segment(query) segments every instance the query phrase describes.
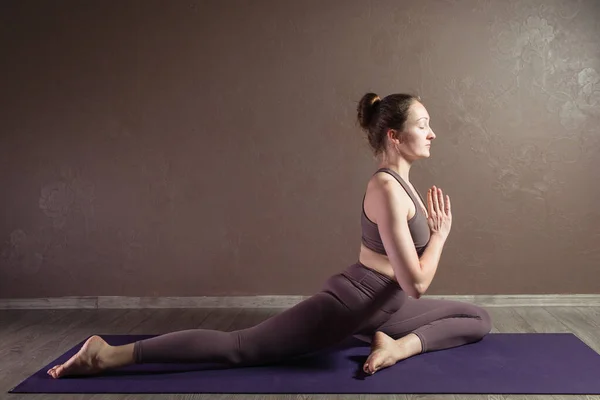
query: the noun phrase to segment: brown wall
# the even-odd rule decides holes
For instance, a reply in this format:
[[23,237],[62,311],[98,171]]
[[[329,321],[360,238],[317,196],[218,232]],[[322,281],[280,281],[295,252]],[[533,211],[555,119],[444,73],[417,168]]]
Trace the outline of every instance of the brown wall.
[[365,1],[361,0],[145,1],[8,1],[0,6],[2,56],[0,106],[0,298],[89,295],[164,296],[312,294],[326,278],[358,259],[360,205],[366,182],[377,166],[355,121],[356,103],[367,90],[383,95],[404,90],[422,95],[437,135],[430,159],[414,165],[410,179],[422,192],[435,183],[452,197],[455,223],[429,294],[600,293],[600,191],[597,178],[600,165],[600,6],[598,1]]

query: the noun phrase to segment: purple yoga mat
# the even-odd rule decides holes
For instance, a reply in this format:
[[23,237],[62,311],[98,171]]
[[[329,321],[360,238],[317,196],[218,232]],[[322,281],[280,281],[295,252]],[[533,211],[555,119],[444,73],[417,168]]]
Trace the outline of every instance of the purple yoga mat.
[[[332,348],[275,365],[239,368],[226,368],[213,364],[157,364],[133,365],[96,376],[53,379],[45,373],[53,365],[64,362],[82,346],[83,341],[11,390],[12,393],[323,393],[434,393],[457,394],[477,393],[482,394],[600,394],[600,356],[573,334],[567,333],[526,334],[522,333],[487,334],[480,342],[441,351],[427,353],[412,357],[370,376],[362,373],[362,366],[370,350],[368,344],[351,338]],[[110,344],[124,344],[155,335],[100,335]]]

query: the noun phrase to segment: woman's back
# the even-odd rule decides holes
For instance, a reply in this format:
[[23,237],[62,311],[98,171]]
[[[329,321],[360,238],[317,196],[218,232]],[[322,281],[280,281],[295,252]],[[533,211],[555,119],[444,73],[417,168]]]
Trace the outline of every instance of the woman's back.
[[[412,186],[400,177],[396,171],[388,168],[379,168],[368,183],[363,202],[361,216],[362,237],[359,257],[359,261],[366,266],[379,272],[395,280],[395,271],[383,243],[388,243],[388,247],[394,247],[389,243],[400,242],[404,248],[412,246],[417,258],[422,254],[426,247],[430,237],[430,233],[427,221],[427,214],[423,200],[415,195]],[[388,206],[380,194],[384,185],[389,185],[399,200],[391,206],[407,211],[401,212],[401,216],[406,213],[406,221],[399,221],[408,227],[404,234],[399,234],[398,229],[392,229],[391,234],[381,236],[378,216],[382,216],[381,209]]]

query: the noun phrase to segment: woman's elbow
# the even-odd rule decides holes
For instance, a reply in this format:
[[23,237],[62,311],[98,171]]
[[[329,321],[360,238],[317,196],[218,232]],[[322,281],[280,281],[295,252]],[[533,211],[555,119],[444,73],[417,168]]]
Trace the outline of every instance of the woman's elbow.
[[413,293],[411,295],[409,292],[409,295],[415,299],[419,299],[424,293],[426,289],[420,285],[417,284],[413,289]]
[[406,284],[402,284],[397,280],[402,290],[410,297],[415,298],[413,299],[418,299],[422,296],[424,288],[419,284],[418,283]]

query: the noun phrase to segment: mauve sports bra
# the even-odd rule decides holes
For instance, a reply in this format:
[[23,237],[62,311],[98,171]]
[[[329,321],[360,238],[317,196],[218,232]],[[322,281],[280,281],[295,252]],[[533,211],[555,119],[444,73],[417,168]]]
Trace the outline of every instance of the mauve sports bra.
[[[374,173],[384,172],[388,173],[394,177],[400,184],[411,198],[415,205],[416,211],[414,216],[408,220],[409,229],[418,255],[421,256],[429,241],[430,237],[430,230],[427,222],[427,218],[409,186],[405,182],[398,173],[388,168],[381,168]],[[366,215],[364,208],[366,193],[363,198],[361,219],[362,235],[362,242],[368,248],[380,254],[387,255],[379,233],[377,224],[371,221]],[[422,197],[418,191],[417,192],[422,201]],[[424,200],[422,204],[426,204]]]

